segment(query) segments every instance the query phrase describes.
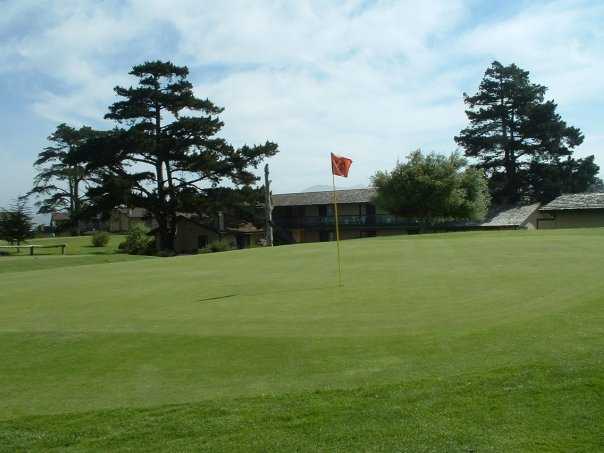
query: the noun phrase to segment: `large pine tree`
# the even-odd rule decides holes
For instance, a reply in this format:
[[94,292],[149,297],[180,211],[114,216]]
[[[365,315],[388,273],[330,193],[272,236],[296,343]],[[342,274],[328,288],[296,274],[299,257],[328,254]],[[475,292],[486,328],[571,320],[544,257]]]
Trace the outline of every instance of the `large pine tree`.
[[[538,186],[540,179],[531,176],[531,171],[538,168],[545,173],[553,173],[555,168],[568,167],[574,148],[581,144],[584,137],[578,128],[567,125],[556,111],[557,105],[551,100],[545,101],[546,86],[531,83],[528,72],[514,65],[504,66],[496,60],[486,71],[477,93],[471,96],[464,93],[464,101],[467,107],[466,114],[471,124],[454,139],[465,151],[466,156],[476,158],[489,177],[490,188],[494,201],[500,203],[510,203],[524,200],[548,198],[574,184],[568,181],[546,189]],[[594,179],[599,167],[594,165],[584,170],[569,177]],[[577,182],[576,187],[584,186]]]
[[198,99],[193,92],[193,86],[187,79],[189,72],[187,67],[176,66],[170,62],[155,61],[134,66],[130,74],[138,79],[137,85],[129,88],[116,87],[115,92],[122,99],[111,106],[106,118],[116,120],[118,125],[111,135],[91,142],[87,150],[89,166],[99,169],[101,174],[100,185],[94,192],[98,201],[106,207],[121,202],[147,208],[157,220],[161,249],[173,250],[174,245],[177,211],[191,209],[192,202],[207,189],[226,182],[239,186],[252,184],[258,179],[250,169],[256,168],[264,159],[277,153],[277,145],[270,142],[257,146],[244,146],[237,149],[217,135],[224,125],[218,116],[223,110],[207,99]]

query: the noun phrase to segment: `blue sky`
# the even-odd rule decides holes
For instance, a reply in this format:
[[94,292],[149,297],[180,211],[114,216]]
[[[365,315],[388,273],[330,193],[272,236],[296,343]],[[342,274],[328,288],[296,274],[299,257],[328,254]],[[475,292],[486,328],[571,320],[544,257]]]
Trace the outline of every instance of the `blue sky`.
[[189,66],[197,94],[225,107],[223,135],[236,145],[276,140],[282,152],[271,161],[274,192],[298,191],[310,186],[330,184],[329,152],[350,156],[354,161],[349,180],[341,181],[342,186],[366,185],[377,169],[389,168],[415,148],[446,153],[456,150],[453,137],[466,123],[461,93],[475,92],[486,66],[495,59],[507,64],[513,62],[530,71],[533,81],[549,86],[548,98],[554,98],[565,121],[582,129],[587,138],[576,155],[596,154],[598,164],[604,168],[604,1],[474,1],[470,0],[400,1],[161,1],[157,0],[61,1],[0,0],[0,206],[31,187],[34,159],[57,124],[89,125],[103,129],[113,125],[101,119],[114,98],[112,87],[132,83],[127,74],[131,66],[147,60],[169,59],[177,64]]

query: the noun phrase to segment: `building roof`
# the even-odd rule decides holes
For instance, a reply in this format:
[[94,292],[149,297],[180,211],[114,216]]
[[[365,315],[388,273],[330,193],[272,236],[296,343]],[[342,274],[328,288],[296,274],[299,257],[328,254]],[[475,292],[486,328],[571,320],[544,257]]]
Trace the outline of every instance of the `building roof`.
[[137,207],[130,208],[125,206],[119,206],[115,208],[114,207],[113,212],[118,213],[126,214],[128,218],[136,219],[140,219],[144,218],[148,216],[148,212],[145,208]]
[[539,209],[540,203],[534,203],[534,204],[519,206],[504,206],[496,207],[489,212],[485,221],[479,226],[486,227],[496,227],[517,226],[521,226],[526,223],[531,215],[533,214]]
[[259,233],[263,232],[263,229],[257,228],[256,226],[249,222],[242,222],[244,223],[240,223],[237,227],[227,227],[226,230],[232,232],[236,233],[249,234]]
[[66,221],[70,219],[70,217],[68,213],[60,212],[52,212],[51,215],[51,219],[53,222],[62,221]]
[[[177,223],[184,222],[192,223],[200,227],[214,232],[218,234],[219,230],[209,223],[201,221],[198,216],[186,215],[182,215],[181,213],[177,213],[176,220]],[[148,232],[148,235],[153,235],[159,233],[159,227],[155,227]]]
[[604,209],[604,193],[578,193],[574,194],[565,194],[558,197],[548,204],[542,207],[539,211],[556,211],[565,210]]
[[[187,222],[192,223],[202,228],[212,231],[216,233],[220,233],[219,229],[207,219],[201,219],[197,216],[178,214],[176,218],[177,222]],[[257,227],[250,222],[242,222],[234,226],[227,227],[221,232],[226,232],[248,234],[260,233],[264,231],[263,229]],[[151,231],[156,233],[157,228]]]
[[[272,194],[272,202],[274,207],[283,206],[295,206],[318,205],[324,205],[333,203],[333,191],[319,191],[317,192],[307,192],[283,194]],[[349,203],[367,203],[372,201],[376,193],[376,188],[365,188],[363,189],[356,189],[338,190],[336,191],[338,203],[344,204]]]

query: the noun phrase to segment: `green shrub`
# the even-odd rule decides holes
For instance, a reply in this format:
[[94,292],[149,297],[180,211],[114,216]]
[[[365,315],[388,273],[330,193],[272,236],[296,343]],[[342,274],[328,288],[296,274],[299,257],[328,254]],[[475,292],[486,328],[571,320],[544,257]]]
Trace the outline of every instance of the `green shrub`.
[[91,242],[94,247],[104,247],[108,244],[110,239],[110,235],[108,232],[104,231],[95,231],[91,238]]
[[147,228],[141,224],[135,224],[130,229],[127,234],[125,241],[119,245],[119,248],[129,254],[134,255],[154,254],[155,250],[153,238],[149,237]]
[[210,244],[209,248],[210,252],[214,253],[218,252],[222,252],[226,251],[231,250],[231,245],[228,241],[224,240],[219,240],[221,241],[216,241]]

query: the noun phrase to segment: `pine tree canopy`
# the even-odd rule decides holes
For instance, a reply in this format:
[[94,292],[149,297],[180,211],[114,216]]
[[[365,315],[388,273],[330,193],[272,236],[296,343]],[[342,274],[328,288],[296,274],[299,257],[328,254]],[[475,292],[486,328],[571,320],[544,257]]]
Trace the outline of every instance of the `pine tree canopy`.
[[62,123],[56,129],[48,138],[51,145],[40,152],[34,164],[38,172],[34,180],[34,187],[29,193],[38,196],[39,213],[50,213],[56,211],[63,211],[69,214],[73,233],[79,234],[79,223],[87,202],[87,191],[93,182],[93,176],[79,156],[80,148],[91,139],[102,136],[102,133],[85,126],[77,129]]
[[264,145],[234,147],[217,135],[224,126],[218,115],[224,110],[207,99],[196,98],[192,84],[187,80],[189,69],[168,62],[154,61],[135,66],[130,73],[138,82],[130,88],[116,87],[114,92],[121,99],[110,106],[105,118],[115,120],[118,126],[107,136],[90,142],[85,151],[85,158],[100,174],[100,185],[92,191],[99,204],[107,206],[124,202],[146,208],[153,214],[159,225],[158,230],[162,249],[173,249],[174,244],[176,212],[180,210],[186,211],[191,209],[189,202],[194,194],[201,195],[209,188],[225,183],[240,186],[252,184],[258,179],[252,171],[266,158],[275,155],[278,150],[277,144],[266,141]]
[[[567,125],[556,111],[557,105],[553,100],[545,100],[546,87],[530,81],[528,72],[513,64],[505,66],[495,60],[487,70],[475,95],[464,94],[464,101],[467,107],[466,112],[470,125],[461,131],[455,140],[464,150],[467,157],[475,158],[489,177],[490,189],[495,201],[500,203],[536,200],[545,201],[555,193],[559,193],[563,189],[562,185],[553,191],[536,186],[537,179],[531,177],[530,171],[538,166],[549,165],[557,166],[571,158],[574,149],[583,142],[584,136],[578,128]],[[594,174],[574,175],[592,180],[597,173],[597,166]]]

